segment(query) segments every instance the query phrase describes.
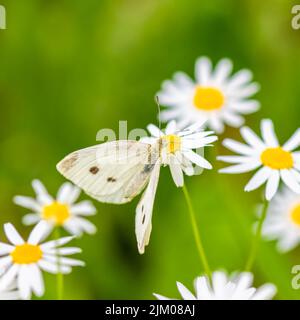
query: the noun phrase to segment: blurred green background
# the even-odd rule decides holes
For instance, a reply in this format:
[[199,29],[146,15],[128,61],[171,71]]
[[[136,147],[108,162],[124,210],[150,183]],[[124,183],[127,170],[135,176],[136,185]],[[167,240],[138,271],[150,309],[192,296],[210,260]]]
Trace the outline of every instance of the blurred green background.
[[[234,62],[235,69],[250,68],[263,88],[257,96],[263,105],[260,112],[247,117],[247,123],[257,131],[261,117],[269,117],[274,120],[279,137],[284,141],[299,127],[300,101],[300,32],[291,28],[291,9],[294,2],[283,0],[228,0],[224,1],[196,0],[25,0],[1,0],[7,11],[7,30],[0,31],[0,224],[11,221],[27,236],[30,229],[21,225],[21,218],[28,210],[13,206],[12,199],[15,194],[33,195],[30,183],[33,178],[41,179],[53,195],[64,181],[55,168],[56,163],[70,152],[96,143],[96,132],[103,128],[118,129],[118,120],[128,120],[128,129],[143,128],[149,123],[156,121],[156,108],[153,98],[163,80],[168,78],[179,69],[192,75],[196,58],[201,55],[209,55],[215,63],[222,57],[230,57]],[[88,265],[84,268],[78,268],[70,275],[65,277],[65,299],[151,299],[154,292],[177,298],[176,280],[191,288],[193,279],[203,271],[195,246],[182,191],[174,186],[168,169],[163,168],[155,203],[151,242],[144,256],[138,256],[134,231],[134,214],[138,199],[125,206],[106,205],[94,202],[99,212],[92,220],[99,228],[96,236],[85,236],[74,242],[83,249],[82,257]],[[205,171],[203,175],[186,179],[197,213],[204,243],[212,269],[224,268],[229,271],[241,270],[245,264],[251,242],[251,227],[255,217],[255,209],[261,198],[262,189],[246,195],[242,189],[252,174],[232,176],[220,175],[216,171],[223,164],[215,163],[213,151],[209,150],[206,155],[214,164],[214,171]],[[278,286],[278,299],[300,299],[300,292],[291,288],[291,266],[300,263],[300,248],[284,255],[277,254],[274,243],[262,243],[254,270],[256,286],[270,281]],[[44,298],[55,298],[55,276],[45,275],[47,292]],[[220,140],[227,136],[239,138],[238,130],[228,128]],[[218,142],[218,152],[226,153]],[[3,242],[4,236],[1,226],[0,237]]]

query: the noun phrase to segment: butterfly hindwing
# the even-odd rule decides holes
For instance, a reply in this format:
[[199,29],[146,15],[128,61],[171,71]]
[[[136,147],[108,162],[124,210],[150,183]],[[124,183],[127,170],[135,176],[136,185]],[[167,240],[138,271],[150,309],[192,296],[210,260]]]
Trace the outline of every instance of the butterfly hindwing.
[[157,161],[151,174],[150,178],[149,183],[136,209],[135,228],[136,235],[139,253],[143,254],[145,250],[145,246],[147,246],[149,242],[152,228],[152,215],[154,202],[156,191],[158,185],[160,170],[161,163]]

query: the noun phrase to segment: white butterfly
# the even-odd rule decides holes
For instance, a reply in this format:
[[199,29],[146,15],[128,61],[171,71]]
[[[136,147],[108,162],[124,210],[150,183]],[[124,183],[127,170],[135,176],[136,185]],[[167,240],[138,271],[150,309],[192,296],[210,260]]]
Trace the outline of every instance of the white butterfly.
[[135,229],[139,253],[143,254],[149,242],[152,226],[152,214],[155,196],[158,183],[161,165],[170,165],[172,176],[177,186],[183,186],[183,171],[190,175],[193,174],[192,162],[206,168],[211,168],[210,164],[202,157],[192,151],[193,148],[201,148],[217,139],[215,136],[208,136],[212,133],[200,131],[199,125],[191,127],[181,132],[176,133],[176,124],[172,121],[167,127],[165,133],[151,125],[147,127],[157,136],[147,143],[135,141],[122,140],[105,143],[71,153],[57,165],[58,171],[68,179],[81,188],[90,196],[101,202],[120,204],[129,202],[148,185],[136,209]]

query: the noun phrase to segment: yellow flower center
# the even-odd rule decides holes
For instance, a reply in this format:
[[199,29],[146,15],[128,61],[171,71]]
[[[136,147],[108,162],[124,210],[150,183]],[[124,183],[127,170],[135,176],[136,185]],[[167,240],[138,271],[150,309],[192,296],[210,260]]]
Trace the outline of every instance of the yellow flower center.
[[167,149],[168,153],[170,153],[174,154],[181,149],[181,139],[179,136],[175,135],[167,135],[162,137],[162,141],[164,145]]
[[291,218],[294,223],[300,227],[300,204],[298,205],[292,210],[291,214]]
[[15,248],[10,254],[14,263],[19,264],[29,264],[38,262],[42,257],[42,251],[38,245],[33,245],[25,243],[25,244],[17,246]]
[[270,167],[270,168],[279,170],[282,169],[291,169],[293,166],[293,158],[291,153],[282,149],[281,147],[278,147],[274,148],[268,148],[263,151],[261,155],[261,160],[264,165]]
[[194,100],[194,105],[199,109],[208,111],[212,110],[221,109],[224,104],[224,96],[221,91],[215,88],[211,87],[205,87],[197,86],[195,91]]
[[42,218],[46,220],[51,220],[58,226],[59,226],[63,225],[66,220],[70,218],[71,214],[70,215],[70,210],[68,205],[62,204],[58,202],[53,202],[52,204],[48,205],[43,208]]

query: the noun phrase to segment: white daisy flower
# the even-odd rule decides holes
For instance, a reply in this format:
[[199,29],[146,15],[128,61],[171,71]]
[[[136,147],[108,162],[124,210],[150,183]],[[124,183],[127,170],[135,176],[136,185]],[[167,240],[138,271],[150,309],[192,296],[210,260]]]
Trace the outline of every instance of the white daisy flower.
[[22,196],[17,196],[13,199],[15,203],[32,211],[32,213],[25,215],[22,222],[26,225],[32,225],[42,220],[48,222],[52,227],[61,226],[68,232],[73,235],[78,236],[82,235],[83,232],[90,234],[94,234],[96,231],[96,227],[89,221],[85,217],[91,216],[96,214],[96,210],[91,201],[84,201],[74,204],[80,195],[80,189],[68,182],[63,184],[59,190],[55,200],[48,192],[43,184],[39,180],[35,180],[31,183],[36,194],[36,199]]
[[205,120],[210,128],[218,133],[223,133],[225,124],[235,127],[239,127],[244,124],[244,119],[241,115],[253,113],[257,111],[260,106],[258,101],[248,99],[260,89],[258,83],[251,83],[252,77],[252,73],[248,70],[242,70],[230,77],[233,66],[232,62],[228,59],[221,59],[213,72],[211,61],[205,57],[201,57],[196,61],[195,72],[195,82],[184,73],[180,72],[175,73],[173,81],[168,80],[162,83],[162,89],[158,94],[161,104],[169,108],[161,113],[161,121],[178,120],[179,126],[183,127],[190,123]]
[[20,300],[20,296],[19,292],[16,288],[16,286],[17,285],[13,284],[11,286],[5,289],[1,289],[0,287],[0,301],[3,300]]
[[73,266],[84,266],[83,262],[78,260],[64,257],[66,255],[70,255],[81,252],[82,249],[70,247],[60,247],[73,239],[73,237],[66,237],[42,243],[41,243],[48,235],[51,229],[46,221],[42,221],[33,228],[26,243],[11,223],[4,224],[4,230],[7,238],[11,244],[0,243],[0,269],[5,270],[0,279],[0,290],[5,290],[11,286],[16,281],[19,292],[22,299],[30,299],[32,293],[39,297],[44,294],[44,283],[41,270],[55,274],[59,273],[66,274],[71,272]]
[[189,176],[194,174],[195,170],[193,164],[201,168],[212,169],[212,165],[201,155],[193,151],[193,149],[202,149],[206,146],[210,145],[218,139],[213,133],[212,131],[203,131],[203,122],[196,123],[182,131],[178,131],[176,123],[174,120],[168,123],[164,131],[162,131],[156,126],[152,124],[146,126],[152,137],[141,138],[141,141],[147,143],[154,144],[158,142],[161,144],[160,157],[161,155],[161,164],[165,166],[169,165],[172,177],[177,187],[182,187],[184,184],[184,177],[183,172]]
[[270,203],[266,219],[264,223],[262,231],[262,235],[269,240],[278,240],[277,247],[280,252],[285,252],[289,251],[293,249],[300,244],[300,196],[292,192],[287,188],[285,188],[275,196]]
[[288,141],[282,147],[279,143],[274,130],[273,124],[271,120],[262,120],[261,125],[262,140],[248,127],[243,127],[240,132],[242,136],[248,145],[229,139],[225,139],[222,144],[229,149],[241,155],[242,156],[221,156],[217,159],[234,165],[220,170],[221,173],[230,173],[235,174],[247,172],[260,168],[246,186],[244,191],[251,191],[258,188],[266,182],[266,199],[270,200],[276,193],[281,179],[290,189],[296,193],[300,193],[300,152],[293,151],[300,146],[300,129],[298,129]]
[[[191,292],[181,283],[177,281],[177,287],[182,298],[182,300],[269,300],[273,298],[276,293],[276,287],[271,284],[266,284],[257,289],[252,287],[253,279],[252,273],[244,272],[230,278],[225,272],[218,271],[213,273],[212,278],[212,286],[207,276],[203,276],[196,278],[194,282],[195,294]],[[155,297],[160,300],[175,300],[158,294],[154,294]]]
[[146,168],[150,167],[151,171],[146,189],[136,209],[135,227],[135,231],[137,239],[139,253],[142,254],[145,252],[145,247],[149,244],[152,227],[152,219],[153,207],[160,174],[160,167],[169,165],[172,177],[177,187],[183,187],[184,183],[184,177],[183,172],[189,175],[195,174],[194,164],[202,168],[212,169],[211,164],[202,156],[192,150],[198,148],[203,149],[204,147],[217,140],[217,136],[210,136],[213,132],[206,132],[201,129],[203,122],[194,124],[182,131],[177,131],[176,121],[171,121],[167,126],[164,132],[152,124],[147,127],[153,137],[145,137],[141,139],[142,142],[151,144],[156,151],[153,153],[155,160],[148,157]]

